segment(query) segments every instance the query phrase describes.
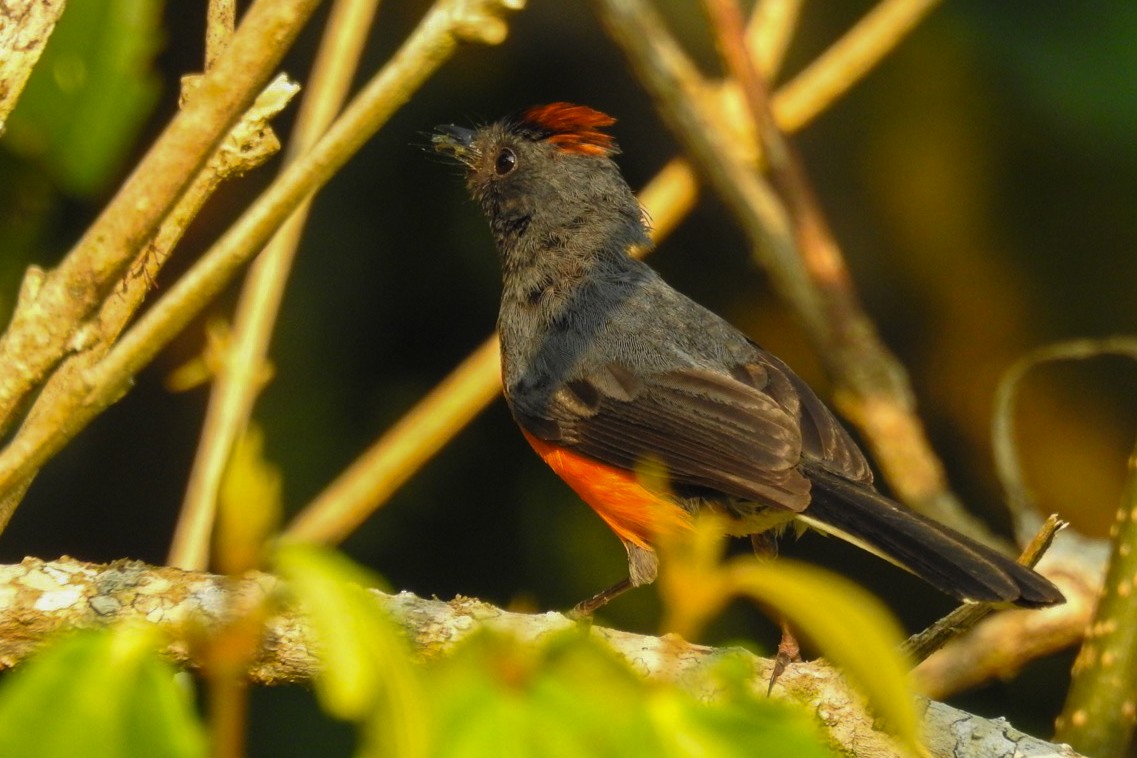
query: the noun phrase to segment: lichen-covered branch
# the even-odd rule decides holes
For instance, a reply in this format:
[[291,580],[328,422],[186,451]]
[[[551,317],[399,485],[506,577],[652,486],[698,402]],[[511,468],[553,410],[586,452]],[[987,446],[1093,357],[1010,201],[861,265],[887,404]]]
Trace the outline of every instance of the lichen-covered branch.
[[[65,558],[51,562],[28,558],[18,565],[0,566],[0,667],[12,667],[29,656],[50,635],[70,629],[102,627],[127,620],[145,620],[162,626],[172,637],[167,653],[181,665],[194,667],[185,638],[188,631],[200,636],[229,622],[226,609],[257,606],[256,599],[275,596],[281,583],[268,574],[253,574],[239,580],[126,560],[100,566]],[[417,656],[425,660],[448,655],[467,637],[485,628],[508,634],[523,645],[534,644],[547,634],[576,627],[602,639],[644,677],[678,683],[690,682],[692,672],[727,651],[688,643],[673,635],[650,637],[594,626],[580,626],[559,613],[517,614],[466,597],[447,602],[423,599],[408,593],[390,595],[374,591],[376,600],[403,630]],[[818,716],[832,743],[857,756],[899,756],[889,737],[874,728],[872,716],[835,670],[820,661],[791,665],[781,677],[775,695],[807,704]],[[1022,734],[1002,720],[987,720],[929,700],[924,719],[926,741],[932,756],[1076,756],[1075,752]],[[319,668],[303,618],[287,609],[269,619],[261,651],[248,676],[261,685],[307,681]],[[754,670],[753,687],[765,692],[771,661],[732,648],[729,653],[751,657]]]

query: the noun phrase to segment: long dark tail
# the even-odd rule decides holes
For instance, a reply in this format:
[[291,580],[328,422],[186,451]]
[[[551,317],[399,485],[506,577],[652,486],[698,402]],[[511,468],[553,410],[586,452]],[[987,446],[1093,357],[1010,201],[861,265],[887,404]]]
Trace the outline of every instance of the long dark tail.
[[867,487],[850,482],[826,471],[810,468],[806,472],[813,484],[811,505],[798,517],[814,527],[863,547],[903,567],[940,590],[960,600],[1008,603],[1024,607],[1044,607],[1064,602],[1065,598],[1049,580],[992,549],[913,511],[906,509]]

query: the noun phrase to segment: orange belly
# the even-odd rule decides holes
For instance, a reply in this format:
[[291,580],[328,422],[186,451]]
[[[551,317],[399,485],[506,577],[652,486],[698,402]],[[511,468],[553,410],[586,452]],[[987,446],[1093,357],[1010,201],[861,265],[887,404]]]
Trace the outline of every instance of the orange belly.
[[623,539],[645,549],[651,549],[651,544],[658,536],[692,528],[692,515],[676,504],[640,484],[634,472],[604,464],[588,457],[539,439],[522,430],[525,437],[541,458]]

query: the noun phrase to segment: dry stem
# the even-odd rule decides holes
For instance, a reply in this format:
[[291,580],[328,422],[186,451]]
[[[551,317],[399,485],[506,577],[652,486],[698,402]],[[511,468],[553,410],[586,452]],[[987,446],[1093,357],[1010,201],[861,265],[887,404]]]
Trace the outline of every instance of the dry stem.
[[[298,205],[326,182],[421,84],[432,72],[452,55],[461,41],[497,43],[504,39],[507,29],[502,15],[521,6],[521,0],[439,0],[395,56],[365,88],[313,149],[296,160],[179,282],[140,319],[105,358],[83,376],[89,390],[83,404],[56,429],[38,429],[36,436],[22,435],[0,454],[0,492],[6,492],[30,475],[92,419],[126,390],[135,374],[229,282],[239,268],[255,254]],[[251,10],[216,68],[205,77],[206,83],[241,46],[237,43],[250,19]]]
[[[253,405],[263,383],[268,347],[289,273],[307,218],[310,200],[302,203],[251,265],[239,302],[236,318],[211,395],[197,452],[170,553],[169,565],[198,570],[206,567],[217,494],[224,468],[236,440],[248,423]],[[379,0],[340,0],[333,6],[287,153],[287,163],[312,147],[340,110],[353,77]]]
[[33,268],[26,277],[10,325],[0,341],[0,429],[12,426],[16,410],[68,353],[83,349],[82,327],[112,291],[225,136],[265,86],[287,48],[319,0],[259,0],[249,10],[242,25],[186,107],[177,114],[105,210],[56,269],[46,274]]

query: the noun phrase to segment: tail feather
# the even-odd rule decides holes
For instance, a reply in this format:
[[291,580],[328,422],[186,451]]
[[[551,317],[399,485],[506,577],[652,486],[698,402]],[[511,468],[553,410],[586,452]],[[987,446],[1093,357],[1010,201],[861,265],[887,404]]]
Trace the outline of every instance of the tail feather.
[[811,469],[806,473],[813,483],[811,504],[799,517],[815,528],[854,543],[906,569],[947,594],[961,600],[1014,604],[1023,607],[1044,607],[1064,602],[1064,597],[1052,583],[1031,569],[1015,562],[998,552],[928,518],[898,505],[873,490],[822,470]]

